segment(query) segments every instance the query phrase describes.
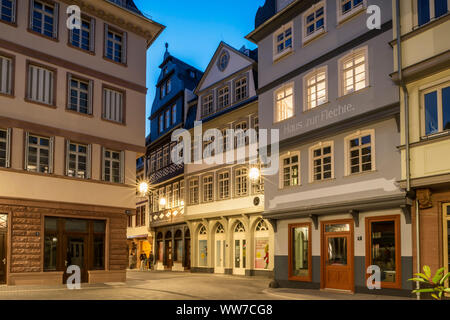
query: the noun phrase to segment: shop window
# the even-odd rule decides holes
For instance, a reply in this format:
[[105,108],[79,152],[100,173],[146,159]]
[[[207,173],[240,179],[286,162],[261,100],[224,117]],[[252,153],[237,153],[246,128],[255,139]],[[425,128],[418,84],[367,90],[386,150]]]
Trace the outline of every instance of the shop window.
[[270,251],[269,240],[269,229],[267,224],[264,220],[260,220],[256,226],[255,233],[255,269],[261,269],[265,270],[269,269],[269,265],[270,261],[269,259],[270,255],[269,256]]
[[389,217],[374,217],[366,218],[366,237],[367,241],[366,246],[366,267],[373,265],[378,266],[381,270],[381,286],[384,288],[401,288],[401,263],[400,240],[400,216],[391,216]]
[[296,224],[292,225],[289,225],[289,280],[302,281],[308,282],[312,281],[312,259],[311,228],[311,224]]

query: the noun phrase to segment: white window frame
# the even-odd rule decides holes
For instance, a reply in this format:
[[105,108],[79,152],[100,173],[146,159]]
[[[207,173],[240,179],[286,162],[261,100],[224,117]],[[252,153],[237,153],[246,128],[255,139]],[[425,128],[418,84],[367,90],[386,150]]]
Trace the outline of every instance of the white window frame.
[[[59,4],[56,2],[48,2],[41,0],[29,0],[29,29],[33,31],[46,37],[49,37],[54,39],[58,39],[59,11]],[[51,37],[44,33],[44,20],[45,20],[44,16],[50,16],[50,14],[44,10],[40,10],[33,7],[35,2],[38,2],[45,6],[53,7],[53,17],[52,15],[53,23],[53,28]],[[37,31],[33,29],[34,23],[34,12],[37,11],[42,15],[42,19],[40,27],[42,32]]]
[[[54,137],[47,137],[36,135],[26,132],[25,135],[25,162],[24,169],[29,172],[33,172],[43,174],[53,174],[54,164],[53,165],[54,149]],[[48,150],[48,172],[39,172],[40,162],[40,150]],[[33,147],[37,149],[36,158],[36,169],[32,171],[29,167],[30,163],[29,156],[29,147]],[[40,145],[39,142],[41,139],[45,139],[49,141],[48,147]],[[29,141],[30,137],[34,137],[38,138],[38,144],[30,144]]]
[[218,186],[218,195],[217,195],[219,200],[225,200],[230,198],[231,184],[231,174],[229,170],[225,171],[222,171],[217,174]]
[[11,166],[11,144],[12,134],[12,130],[11,128],[5,129],[1,129],[0,127],[0,131],[3,131],[5,134],[5,138],[0,138],[0,142],[4,142],[5,144],[5,164],[4,168],[10,168]]
[[[299,151],[293,151],[285,154],[280,157],[279,183],[279,188],[281,189],[285,189],[297,187],[301,186],[301,152]],[[295,186],[292,182],[292,168],[296,165],[298,168],[298,176],[297,178],[298,182]],[[289,174],[290,177],[289,186],[285,186],[284,171],[285,168],[289,168],[290,173]],[[299,161],[295,164],[292,163],[292,158],[297,156]],[[285,164],[284,166],[284,160],[289,158],[290,160],[290,164],[286,166]]]
[[180,193],[179,184],[178,182],[173,184],[173,207],[175,208],[180,206]]
[[166,207],[168,209],[173,208],[173,193],[172,184],[171,186],[170,184],[166,186],[166,202],[167,200]]
[[[113,27],[111,27],[105,23],[104,48],[104,57],[110,61],[123,64],[127,64],[127,32],[119,30]],[[116,54],[116,44],[120,44],[121,48],[121,57],[120,61],[115,60]],[[113,45],[112,46],[113,50],[112,57],[108,57],[108,42],[111,41]],[[117,41],[114,36],[121,36],[121,41]],[[108,37],[110,32],[113,36],[112,40]]]
[[[55,100],[56,78],[56,72],[43,66],[37,65],[30,62],[28,65],[27,93],[27,99],[30,101],[48,105],[54,106],[56,102]],[[39,84],[38,88],[35,87],[37,82],[38,80]],[[42,85],[41,79],[44,80]]]
[[[279,59],[288,54],[292,53],[294,50],[294,43],[295,45],[294,39],[295,35],[294,34],[294,26],[293,21],[292,21],[288,23],[279,28],[273,35],[273,60],[274,62]],[[285,32],[290,29],[291,29],[290,40],[291,38],[291,46],[286,49],[285,45],[286,43],[286,37]],[[278,36],[282,34],[283,32],[283,40],[282,40],[284,48],[282,51],[278,52],[278,45],[281,44],[281,41],[278,41]]]
[[210,174],[209,174],[202,177],[202,202],[205,203],[213,202],[214,200],[214,175]]
[[[108,87],[103,87],[103,106],[102,119],[110,121],[117,123],[123,124],[125,119],[125,93]],[[114,106],[110,103],[113,97],[115,102]],[[117,103],[117,98],[119,100]],[[109,101],[109,106],[108,104]]]
[[189,179],[189,201],[190,205],[195,205],[199,204],[199,178],[197,177],[195,178],[193,178]]
[[235,142],[235,148],[239,148],[243,147],[247,145],[249,140],[247,135],[248,125],[247,121],[241,121],[237,123],[236,123],[234,127],[235,133],[234,144]]
[[[338,60],[339,84],[339,98],[347,95],[353,94],[362,90],[370,86],[369,60],[368,49],[369,47],[365,46],[360,48],[352,50],[344,56]],[[355,65],[350,69],[344,70],[344,65],[348,60],[352,60],[354,65],[355,59],[358,55],[364,55],[365,75],[365,85],[362,89],[356,90]],[[345,71],[353,69],[353,82],[354,90],[352,91],[346,92],[345,83]]]
[[214,113],[214,97],[212,93],[210,94],[208,94],[202,97],[202,117],[205,117],[210,115]]
[[353,0],[349,0],[347,1],[352,1],[352,9],[345,13],[342,13],[342,4],[341,4],[343,0],[336,0],[337,6],[337,18],[338,24],[344,23],[346,21],[356,15],[366,10],[367,6],[367,0],[363,0],[361,4],[360,4],[355,7],[353,5]]
[[[309,183],[313,183],[324,182],[329,181],[335,179],[335,167],[334,169],[335,158],[334,141],[328,141],[326,142],[321,142],[317,144],[310,147],[309,150],[309,168],[310,166],[309,175]],[[331,146],[331,177],[326,179],[323,178],[323,169],[324,165],[323,160],[325,158],[323,154],[323,149]],[[322,179],[316,181],[314,171],[315,167],[314,164],[314,160],[321,158],[321,166],[322,170],[321,173]],[[314,151],[320,148],[322,151],[321,157],[314,157]]]
[[[421,131],[422,137],[432,136],[441,134],[449,130],[444,130],[443,123],[443,116],[442,93],[442,89],[450,86],[450,77],[445,77],[447,78],[441,79],[439,83],[433,83],[423,88],[419,88],[420,92],[421,121]],[[438,111],[438,131],[439,132],[427,135],[426,132],[426,116],[425,95],[435,91],[437,91]]]
[[12,82],[14,71],[15,73],[14,66],[14,59],[0,54],[0,94],[5,95],[11,96],[13,93],[13,82]]
[[[352,176],[372,172],[376,171],[376,150],[375,131],[373,128],[368,130],[358,131],[344,138],[344,142],[345,146],[344,145],[345,159],[345,176]],[[371,136],[371,166],[372,166],[371,170],[363,171],[362,168],[362,156],[361,152],[362,146],[357,147],[353,148],[350,147],[350,141],[358,138],[360,139],[366,136]],[[360,152],[359,159],[360,172],[356,173],[351,173],[351,154],[350,156],[351,151],[359,148]]]
[[[73,34],[74,29],[69,31],[69,41],[70,45],[81,50],[89,52],[95,52],[95,19],[93,18],[82,15],[81,20],[81,29],[77,29],[79,32],[79,44],[77,45],[73,43],[74,32]],[[84,49],[83,46],[82,42],[83,36],[83,31],[89,33],[89,49]],[[89,29],[88,29],[83,26],[83,22],[89,24]]]
[[[327,1],[323,0],[318,3],[314,4],[309,10],[304,13],[302,17],[303,25],[303,32],[302,43],[305,44],[323,34],[327,32],[327,13],[326,2]],[[314,21],[313,19],[314,31],[308,35],[308,27],[312,24],[307,22],[307,17],[314,13]],[[323,26],[316,30],[316,22],[321,19],[325,20],[324,21]],[[318,20],[315,14],[321,8],[323,8],[323,15]]]
[[[328,83],[329,79],[328,74],[328,66],[324,66],[313,70],[307,74],[303,77],[304,97],[304,110],[305,112],[319,107],[328,103],[329,102],[328,95],[328,89],[329,91]],[[318,89],[317,91],[318,84],[317,79],[320,73],[325,73],[325,79],[320,82],[325,82],[325,101],[319,104],[319,100],[317,96]],[[309,101],[309,89],[315,86],[316,99],[315,97],[316,105],[313,108]],[[315,77],[315,83],[312,85],[308,85],[309,80]]]
[[234,84],[235,90],[234,89],[235,95],[235,102],[237,102],[245,100],[249,95],[249,83],[248,78],[245,76],[235,80]]
[[165,146],[163,149],[163,159],[162,168],[169,166],[170,162],[170,150],[169,146]]
[[[235,197],[244,197],[249,195],[249,186],[250,188],[249,181],[248,172],[249,172],[248,168],[244,167],[234,168],[234,191]],[[245,184],[245,192],[243,187]],[[245,174],[241,173],[245,171]],[[241,186],[241,188],[238,187]]]
[[[12,4],[11,21],[8,21],[1,19],[0,20],[1,21],[12,24],[16,24],[16,12],[17,0],[10,0]],[[2,15],[2,11],[3,7],[0,3],[0,18]]]
[[[295,90],[294,83],[292,82],[287,84],[286,84],[274,91],[274,123],[279,123],[292,118],[296,116],[295,107]],[[292,96],[292,115],[288,117],[286,117],[280,118],[279,102],[282,103],[284,102],[281,102],[288,98]],[[285,94],[283,98],[279,100],[277,95],[282,92]],[[286,94],[286,90],[290,88],[292,90],[292,94],[288,96]],[[282,113],[286,115],[287,115],[287,110],[286,112],[285,107],[283,107],[283,111]]]
[[[92,146],[89,144],[85,144],[74,142],[66,139],[66,157],[65,161],[66,165],[66,171],[65,169],[66,176],[82,179],[91,179],[91,162]],[[79,156],[86,156],[86,167],[85,174],[84,178],[79,176],[78,177]],[[74,175],[70,175],[70,154],[75,155],[75,170]],[[86,148],[86,153],[80,153],[77,148],[81,146]],[[71,145],[75,145],[77,149],[76,151],[71,151]]]
[[219,88],[217,93],[218,95],[218,109],[223,109],[229,106],[230,104],[230,92],[229,87],[228,85],[221,88]]
[[179,182],[180,194],[180,206],[184,206],[185,204],[185,181],[184,179]]
[[[91,80],[86,80],[79,78],[75,75],[68,73],[68,85],[67,83],[68,88],[67,109],[78,113],[82,114],[93,115],[93,90],[94,82]],[[81,108],[80,103],[80,97],[81,93],[85,93],[87,96],[87,113],[81,112],[80,109]],[[77,101],[76,110],[72,109],[72,104],[71,100],[72,96],[72,90],[75,90],[77,94]],[[80,88],[80,83],[87,84],[88,89],[84,90]],[[78,84],[76,88],[72,88],[72,81],[76,81]]]
[[[125,182],[125,170],[124,172],[125,164],[125,155],[124,151],[121,151],[113,150],[102,147],[102,181],[110,182],[111,183],[124,184]],[[119,181],[117,182],[113,181],[112,166],[113,163],[119,163]],[[110,166],[110,172],[109,176],[110,176],[108,180],[106,178],[106,162],[109,162]],[[115,159],[113,159],[112,154],[114,153],[119,154],[119,160]],[[107,157],[105,153],[110,152],[110,157]]]

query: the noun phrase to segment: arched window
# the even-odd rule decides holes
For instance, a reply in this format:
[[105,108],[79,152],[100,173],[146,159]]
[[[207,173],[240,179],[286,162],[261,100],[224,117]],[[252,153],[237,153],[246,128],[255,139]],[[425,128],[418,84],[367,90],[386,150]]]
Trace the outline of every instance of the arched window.
[[216,230],[217,235],[218,234],[222,234],[226,232],[225,231],[224,228],[222,224],[219,224]]
[[256,228],[257,233],[259,231],[267,231],[269,230],[268,226],[264,220],[260,220],[257,225]]
[[162,240],[163,239],[163,235],[160,231],[157,236],[158,241],[159,240]]
[[200,235],[207,235],[207,231],[205,226],[203,225],[202,225],[199,232]]
[[245,232],[245,228],[242,222],[239,222],[236,226],[234,232],[237,233],[241,233]]
[[165,236],[166,240],[167,239],[172,237],[172,235],[171,231],[167,231],[166,235]]

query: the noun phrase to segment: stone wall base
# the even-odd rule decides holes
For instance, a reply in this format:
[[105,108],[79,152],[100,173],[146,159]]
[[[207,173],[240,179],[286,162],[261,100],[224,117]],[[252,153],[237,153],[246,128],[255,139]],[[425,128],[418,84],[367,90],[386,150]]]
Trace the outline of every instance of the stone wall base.
[[126,281],[126,272],[125,270],[113,271],[106,271],[100,270],[102,271],[88,271],[89,277],[89,284],[107,283],[110,282],[120,282],[125,283]]
[[16,286],[37,285],[63,285],[63,272],[37,272],[35,273],[13,273],[9,274],[8,279],[8,285]]
[[154,269],[157,271],[164,271],[165,269],[164,264],[160,261],[158,261],[155,266]]

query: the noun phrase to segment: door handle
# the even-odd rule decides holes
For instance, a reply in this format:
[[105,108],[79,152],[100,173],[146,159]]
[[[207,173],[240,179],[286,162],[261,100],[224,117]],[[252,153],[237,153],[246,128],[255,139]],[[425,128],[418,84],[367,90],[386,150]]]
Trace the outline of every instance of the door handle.
[[65,261],[65,265],[67,268],[68,264],[68,261],[66,259]]
[[5,266],[7,262],[7,260],[5,257],[2,261]]

